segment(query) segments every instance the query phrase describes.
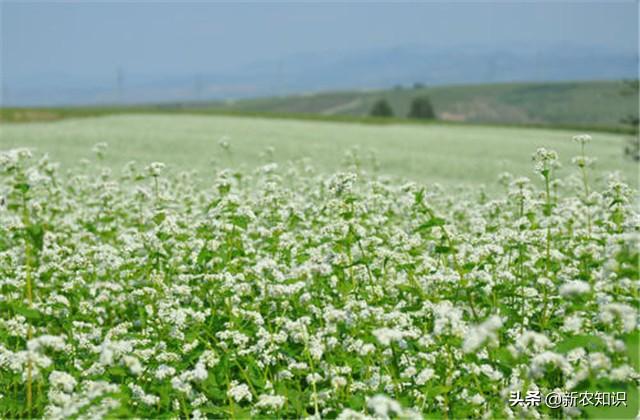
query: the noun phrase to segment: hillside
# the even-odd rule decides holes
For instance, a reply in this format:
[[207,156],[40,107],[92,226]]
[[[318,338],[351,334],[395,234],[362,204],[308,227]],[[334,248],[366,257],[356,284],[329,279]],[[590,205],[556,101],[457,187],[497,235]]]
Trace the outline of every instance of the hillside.
[[638,113],[638,96],[620,94],[624,89],[623,83],[614,81],[591,82],[524,83],[454,86],[423,88],[398,88],[391,90],[334,92],[228,102],[219,106],[224,109],[247,112],[302,113],[332,115],[366,116],[375,101],[381,98],[388,100],[397,116],[405,116],[408,112],[411,100],[416,96],[429,95],[440,119],[444,120],[486,123],[573,125],[585,125],[618,127],[623,116]]
[[[224,101],[178,102],[135,105],[35,108],[0,108],[0,122],[52,121],[62,119],[128,113],[173,113],[256,116],[336,121],[383,123],[387,122],[400,123],[405,121],[412,99],[422,95],[428,95],[441,122],[553,127],[592,131],[628,131],[629,127],[620,122],[625,116],[638,115],[638,96],[625,94],[626,86],[622,81],[600,81],[595,82],[521,83],[424,87],[398,87],[390,90],[344,91],[314,93],[286,96]],[[373,103],[380,99],[386,99],[392,106],[395,116],[391,119],[369,119],[368,115]]]

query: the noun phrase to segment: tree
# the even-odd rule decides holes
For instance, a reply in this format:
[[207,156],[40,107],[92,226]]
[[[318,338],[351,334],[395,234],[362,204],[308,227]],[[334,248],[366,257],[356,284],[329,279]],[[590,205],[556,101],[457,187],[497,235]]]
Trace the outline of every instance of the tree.
[[422,96],[413,99],[411,105],[410,111],[408,115],[409,118],[424,119],[435,119],[436,117],[431,102],[427,96]]
[[376,101],[372,107],[370,111],[370,115],[376,117],[389,117],[393,116],[393,111],[391,107],[388,102],[384,99],[379,99],[381,100]]
[[[633,136],[629,138],[624,148],[624,155],[635,161],[640,161],[640,137],[638,131],[639,131],[640,119],[637,113],[636,114],[628,115],[621,119],[622,123],[630,126],[633,132]],[[628,80],[624,81],[624,88],[620,93],[624,96],[631,96],[635,97],[635,102],[638,103],[638,98],[640,83],[638,79],[633,80]]]

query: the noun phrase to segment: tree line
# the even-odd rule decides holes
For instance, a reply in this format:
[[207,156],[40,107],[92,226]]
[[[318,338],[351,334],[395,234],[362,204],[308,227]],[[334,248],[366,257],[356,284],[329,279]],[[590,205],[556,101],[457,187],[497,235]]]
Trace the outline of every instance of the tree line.
[[[436,117],[434,109],[430,101],[429,97],[425,96],[415,97],[412,101],[409,112],[407,116],[408,118],[423,119],[435,119]],[[373,105],[370,111],[370,116],[379,117],[390,117],[394,116],[394,111],[386,99],[378,99]]]

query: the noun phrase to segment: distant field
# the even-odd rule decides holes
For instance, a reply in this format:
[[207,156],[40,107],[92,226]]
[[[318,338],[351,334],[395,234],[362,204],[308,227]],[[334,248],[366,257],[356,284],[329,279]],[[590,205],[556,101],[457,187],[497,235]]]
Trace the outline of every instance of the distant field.
[[[308,157],[313,165],[321,170],[333,170],[339,167],[347,150],[359,145],[364,167],[371,167],[369,156],[373,151],[380,165],[380,173],[407,177],[414,180],[454,185],[463,184],[472,185],[485,184],[494,189],[498,173],[506,171],[519,175],[532,176],[531,154],[541,145],[558,151],[566,173],[573,170],[570,160],[579,150],[571,140],[574,131],[502,127],[431,125],[380,125],[197,115],[138,115],[130,114],[65,120],[52,122],[4,124],[0,129],[0,149],[28,146],[47,153],[67,167],[90,155],[92,146],[99,142],[109,143],[106,160],[116,169],[132,159],[145,164],[151,161],[163,161],[175,169],[211,170],[212,164],[251,168],[265,162],[261,155],[271,145],[275,150],[275,161],[282,162]],[[598,158],[597,171],[620,170],[635,186],[637,182],[637,165],[622,158],[622,145],[625,135],[595,133],[588,152]],[[226,135],[231,145],[231,156],[224,154],[217,142]]]
[[384,98],[391,104],[396,116],[406,117],[412,98],[425,94],[430,97],[440,119],[455,121],[520,124],[583,125],[619,127],[621,116],[638,113],[638,96],[623,96],[624,86],[622,82],[605,81],[597,82],[523,83],[435,87],[431,88],[406,88],[369,92],[341,92],[239,101],[225,105],[225,109],[254,112],[300,113],[359,116],[367,115],[376,99]]
[[[56,121],[61,119],[118,114],[142,114],[151,113],[174,114],[179,113],[217,115],[233,115],[372,123],[425,123],[421,121],[405,119],[412,99],[425,94],[430,97],[440,121],[452,124],[477,124],[561,128],[576,130],[619,132],[628,132],[632,129],[620,121],[625,117],[638,114],[638,95],[625,95],[625,84],[620,81],[601,81],[597,82],[517,83],[487,85],[445,86],[429,88],[406,88],[378,91],[347,91],[217,102],[151,104],[147,105],[52,108],[0,108],[0,122]],[[375,119],[367,116],[374,102],[384,97],[392,106],[395,116],[387,119]]]

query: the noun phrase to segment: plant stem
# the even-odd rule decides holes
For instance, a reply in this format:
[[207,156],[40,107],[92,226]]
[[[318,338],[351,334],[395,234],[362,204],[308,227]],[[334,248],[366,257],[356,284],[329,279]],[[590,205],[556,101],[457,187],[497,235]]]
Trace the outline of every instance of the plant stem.
[[[29,236],[30,219],[28,209],[26,193],[22,193],[22,211],[23,209],[22,219],[25,231],[25,281],[26,295],[29,309],[33,309],[32,275],[32,271],[31,267],[32,261],[32,247]],[[28,353],[27,368],[26,391],[27,417],[31,417],[33,401],[32,378],[33,374],[32,370],[33,370],[31,355]],[[27,334],[27,344],[32,338],[33,334],[31,324],[29,324]]]

